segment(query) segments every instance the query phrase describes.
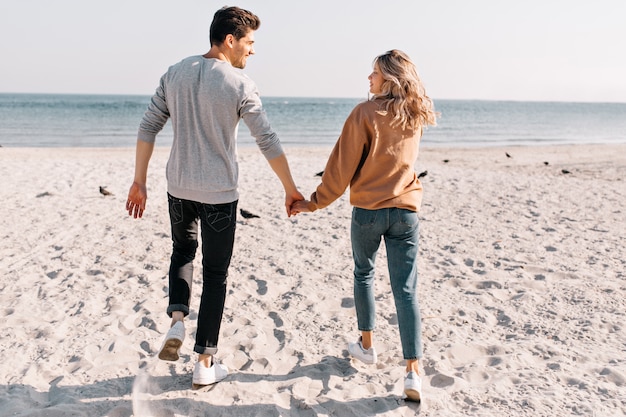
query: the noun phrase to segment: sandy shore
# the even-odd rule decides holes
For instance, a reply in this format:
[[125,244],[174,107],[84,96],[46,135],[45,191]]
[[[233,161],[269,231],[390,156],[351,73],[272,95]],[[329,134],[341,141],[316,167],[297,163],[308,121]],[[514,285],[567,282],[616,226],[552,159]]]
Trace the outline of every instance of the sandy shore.
[[[157,148],[150,167],[148,208],[143,220],[131,220],[123,209],[133,172],[134,149],[32,149],[0,148],[1,199],[0,234],[0,354],[0,416],[526,416],[616,416],[626,414],[626,234],[624,208],[626,201],[626,145],[469,149],[423,149],[416,170],[429,172],[424,179],[426,192],[421,213],[420,290],[425,356],[421,366],[425,396],[421,406],[400,400],[403,371],[396,316],[388,282],[384,250],[380,252],[377,283],[377,366],[362,365],[347,358],[346,344],[357,336],[352,287],[352,264],[349,237],[351,208],[346,195],[326,210],[289,219],[284,213],[281,186],[256,148],[241,148],[241,208],[261,216],[253,219],[240,218],[218,357],[233,373],[211,389],[191,391],[192,351],[199,286],[199,256],[194,289],[194,302],[180,362],[173,364],[154,359],[170,323],[165,313],[170,244],[164,173],[168,149]],[[305,196],[313,190],[331,148],[286,148],[295,178]],[[113,195],[101,196],[98,186],[106,186]]]

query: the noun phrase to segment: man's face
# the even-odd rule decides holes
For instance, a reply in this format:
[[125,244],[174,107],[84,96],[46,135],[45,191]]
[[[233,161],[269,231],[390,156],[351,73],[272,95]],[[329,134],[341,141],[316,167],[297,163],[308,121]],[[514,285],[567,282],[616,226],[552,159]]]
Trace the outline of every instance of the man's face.
[[234,67],[243,69],[245,67],[248,56],[253,55],[255,52],[253,47],[254,41],[254,31],[250,30],[245,36],[238,40],[234,39],[233,42],[231,61],[231,63]]

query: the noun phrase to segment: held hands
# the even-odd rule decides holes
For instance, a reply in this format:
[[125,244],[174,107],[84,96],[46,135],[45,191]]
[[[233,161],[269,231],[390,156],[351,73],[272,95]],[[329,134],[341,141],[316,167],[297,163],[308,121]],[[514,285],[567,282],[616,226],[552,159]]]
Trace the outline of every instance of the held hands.
[[304,200],[304,197],[297,189],[290,194],[286,194],[285,201],[285,205],[288,217],[294,216],[298,213],[293,211],[293,205],[299,201]]
[[146,205],[147,196],[147,192],[145,184],[141,184],[134,182],[131,187],[128,194],[128,198],[126,204],[126,210],[128,211],[129,215],[135,218],[141,218],[145,209]]
[[293,203],[291,207],[291,212],[294,216],[300,213],[308,212],[312,211],[308,208],[309,200],[302,199]]

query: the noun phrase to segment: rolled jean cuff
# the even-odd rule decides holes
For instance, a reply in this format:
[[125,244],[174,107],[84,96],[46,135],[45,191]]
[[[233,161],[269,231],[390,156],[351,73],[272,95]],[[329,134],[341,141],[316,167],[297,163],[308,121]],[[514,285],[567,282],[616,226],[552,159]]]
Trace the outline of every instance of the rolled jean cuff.
[[214,356],[217,353],[218,349],[217,347],[208,347],[200,346],[196,344],[195,346],[194,344],[194,352],[205,355],[210,355]]
[[167,309],[167,313],[170,318],[172,317],[172,313],[176,311],[183,312],[183,313],[185,317],[189,315],[189,307],[183,304],[171,304],[173,305],[169,305]]

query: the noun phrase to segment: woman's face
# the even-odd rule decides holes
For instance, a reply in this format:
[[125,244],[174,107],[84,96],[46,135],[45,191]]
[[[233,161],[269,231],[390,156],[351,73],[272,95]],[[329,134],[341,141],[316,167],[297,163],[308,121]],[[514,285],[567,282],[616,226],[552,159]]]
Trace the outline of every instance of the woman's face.
[[379,69],[378,64],[375,64],[372,73],[368,77],[370,84],[370,92],[373,94],[378,94],[382,92],[382,87],[384,80],[382,75]]

